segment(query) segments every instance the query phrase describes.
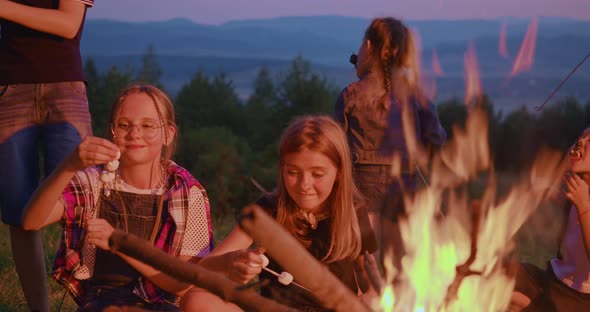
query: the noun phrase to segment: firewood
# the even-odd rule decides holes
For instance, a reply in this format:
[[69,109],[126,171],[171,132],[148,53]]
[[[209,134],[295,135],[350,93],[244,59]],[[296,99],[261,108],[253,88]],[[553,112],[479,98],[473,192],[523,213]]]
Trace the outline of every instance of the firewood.
[[132,234],[128,234],[120,230],[115,230],[109,240],[109,244],[112,251],[118,251],[126,255],[139,260],[179,280],[207,290],[227,301],[233,302],[246,311],[297,311],[297,310],[280,304],[262,296],[252,289],[243,289],[242,285],[227,278],[222,274],[208,270],[196,264],[181,260],[153,246],[147,241],[143,240]]

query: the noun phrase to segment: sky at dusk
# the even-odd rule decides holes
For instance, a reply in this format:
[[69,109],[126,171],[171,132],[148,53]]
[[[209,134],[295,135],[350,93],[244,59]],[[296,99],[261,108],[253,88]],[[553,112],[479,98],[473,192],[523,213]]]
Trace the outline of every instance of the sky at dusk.
[[200,23],[219,24],[230,20],[270,18],[282,16],[334,15],[365,17],[369,18],[388,15],[408,20],[441,19],[493,19],[501,17],[520,17],[543,16],[568,17],[572,18],[590,20],[590,0],[423,0],[97,0],[94,7],[88,11],[88,18],[104,18],[131,21],[142,21],[165,20],[173,18],[186,18]]

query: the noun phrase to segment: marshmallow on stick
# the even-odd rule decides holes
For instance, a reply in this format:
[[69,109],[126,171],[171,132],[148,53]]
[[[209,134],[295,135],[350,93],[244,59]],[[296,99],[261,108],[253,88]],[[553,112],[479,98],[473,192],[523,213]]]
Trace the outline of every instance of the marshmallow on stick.
[[260,256],[262,260],[262,268],[266,271],[277,277],[278,280],[280,284],[286,285],[293,284],[305,290],[309,291],[308,289],[297,283],[293,281],[293,276],[289,273],[284,271],[280,273],[280,274],[273,270],[268,268],[267,267],[269,263],[269,259],[263,254],[260,255]]

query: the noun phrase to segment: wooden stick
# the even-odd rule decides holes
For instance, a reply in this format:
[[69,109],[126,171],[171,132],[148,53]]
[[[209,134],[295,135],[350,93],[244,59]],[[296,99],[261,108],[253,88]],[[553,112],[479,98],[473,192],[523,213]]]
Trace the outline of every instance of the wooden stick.
[[289,233],[260,207],[256,205],[249,205],[243,209],[240,225],[242,229],[252,237],[257,244],[265,248],[267,253],[280,264],[285,271],[290,272],[299,283],[309,290],[312,294],[324,307],[338,312],[343,311],[368,312],[369,308],[360,301],[356,295],[337,278],[333,275],[327,267],[319,262]]
[[241,285],[227,278],[222,274],[208,270],[196,264],[181,260],[155,247],[148,242],[137,237],[119,230],[115,230],[109,240],[109,244],[112,251],[118,251],[126,255],[139,260],[171,276],[180,281],[186,282],[209,291],[227,301],[235,303],[241,308],[247,311],[297,311],[297,310],[280,304],[272,300],[263,297],[255,291],[251,289],[243,290],[238,290]]
[[[273,270],[266,267],[263,267],[263,271],[264,270],[275,276],[277,279],[282,275],[277,272]],[[306,288],[294,281],[291,281],[290,285],[291,284],[292,284],[300,288],[309,292],[309,289]],[[283,283],[279,280],[280,283],[283,284],[285,283]]]

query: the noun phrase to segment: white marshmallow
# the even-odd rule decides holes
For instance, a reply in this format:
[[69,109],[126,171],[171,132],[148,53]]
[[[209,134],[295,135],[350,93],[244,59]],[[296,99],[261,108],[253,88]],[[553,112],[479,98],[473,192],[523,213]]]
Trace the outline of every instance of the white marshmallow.
[[278,278],[279,283],[283,284],[284,285],[288,285],[293,282],[293,277],[290,273],[286,272],[281,272],[281,273]]
[[261,254],[260,256],[262,260],[262,267],[264,268],[268,266],[269,262],[268,256],[267,258],[264,254]]
[[119,165],[119,161],[115,159],[115,160],[107,162],[105,166],[105,169],[111,172],[116,171],[118,169]]
[[105,170],[103,170],[100,176],[100,180],[104,183],[108,183],[114,181],[115,177],[115,173],[114,172],[110,172]]

